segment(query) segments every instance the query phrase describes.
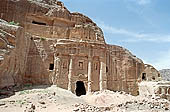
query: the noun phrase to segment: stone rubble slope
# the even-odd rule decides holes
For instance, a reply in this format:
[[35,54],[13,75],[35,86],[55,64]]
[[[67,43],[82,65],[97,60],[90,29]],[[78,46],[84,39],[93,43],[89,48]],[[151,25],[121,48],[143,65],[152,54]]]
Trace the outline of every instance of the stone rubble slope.
[[29,89],[29,90],[26,89],[15,93],[15,95],[5,99],[1,99],[0,102],[0,108],[1,112],[40,112],[59,112],[63,112],[66,110],[71,111],[70,108],[72,109],[74,104],[79,103],[85,103],[82,99],[73,94],[69,91],[59,88],[55,86],[48,87],[44,86],[38,86],[33,89]]
[[36,87],[31,87],[31,88],[16,92],[16,94],[8,98],[2,99],[0,99],[0,108],[1,112],[170,112],[170,102],[167,100],[159,98],[161,97],[151,96],[153,95],[147,96],[132,96],[123,92],[115,92],[107,90],[98,92],[90,93],[86,95],[78,97],[74,94],[66,90],[59,88],[55,86],[48,87],[44,86],[40,86]]

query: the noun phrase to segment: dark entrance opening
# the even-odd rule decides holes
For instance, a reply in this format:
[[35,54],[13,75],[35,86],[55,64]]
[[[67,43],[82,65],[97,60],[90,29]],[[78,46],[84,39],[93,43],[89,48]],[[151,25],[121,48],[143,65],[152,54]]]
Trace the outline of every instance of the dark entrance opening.
[[50,64],[49,69],[49,70],[53,70],[54,68],[54,64]]
[[83,81],[77,81],[76,84],[76,90],[75,91],[77,96],[86,95],[86,91]]
[[142,73],[142,80],[146,80],[146,73]]
[[46,23],[39,22],[35,21],[32,21],[33,24],[44,25],[46,25]]
[[158,74],[158,77],[160,77],[160,74]]
[[106,73],[109,71],[107,66],[106,69]]

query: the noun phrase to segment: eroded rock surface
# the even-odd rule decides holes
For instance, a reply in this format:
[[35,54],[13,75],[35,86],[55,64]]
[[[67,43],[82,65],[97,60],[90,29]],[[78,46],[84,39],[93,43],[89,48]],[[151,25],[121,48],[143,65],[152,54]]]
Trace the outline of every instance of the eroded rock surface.
[[163,69],[159,71],[163,79],[167,81],[170,81],[170,69]]
[[141,81],[161,81],[162,79],[162,78],[158,70],[155,69],[152,65],[146,64],[145,63],[145,67],[143,73],[141,74],[141,78],[139,78],[143,80]]
[[[62,2],[53,0],[16,0],[18,1],[10,0],[2,0],[0,6],[0,18],[3,19],[0,23],[0,47],[1,51],[0,58],[0,86],[1,88],[12,85],[23,85],[28,84],[32,85],[37,84],[54,84],[62,88],[67,89],[75,93],[77,81],[82,81],[87,92],[102,90],[107,89],[115,91],[124,91],[136,95],[138,94],[138,81],[144,69],[144,65],[142,61],[125,49],[119,46],[106,44],[104,38],[102,30],[89,18],[82,14],[78,13],[72,13],[66,8]],[[7,23],[12,21],[15,23],[19,23],[19,26],[11,25]]]

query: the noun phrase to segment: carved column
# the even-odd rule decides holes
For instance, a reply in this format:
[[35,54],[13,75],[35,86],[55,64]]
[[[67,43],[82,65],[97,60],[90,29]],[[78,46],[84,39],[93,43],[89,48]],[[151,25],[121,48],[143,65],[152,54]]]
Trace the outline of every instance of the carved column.
[[89,57],[88,64],[88,92],[91,92],[91,78],[92,76],[91,77],[92,73],[92,61],[91,63],[92,59],[90,58]]
[[[100,83],[99,84],[100,84],[100,92],[101,90],[107,89],[106,62],[104,61],[104,59],[100,59]],[[104,63],[105,62],[105,63]]]
[[162,93],[160,94],[165,94],[166,92],[165,93],[165,88],[164,87],[160,88],[162,89]]
[[71,55],[70,58],[69,70],[68,77],[68,82],[69,80],[68,86],[68,90],[71,91],[72,91],[72,74],[73,70],[72,72],[73,66],[73,55]]
[[60,59],[57,55],[56,57],[56,54],[54,54],[54,72],[52,80],[53,85],[56,84],[57,86],[57,79],[59,75],[59,74],[60,70],[59,72],[60,68]]

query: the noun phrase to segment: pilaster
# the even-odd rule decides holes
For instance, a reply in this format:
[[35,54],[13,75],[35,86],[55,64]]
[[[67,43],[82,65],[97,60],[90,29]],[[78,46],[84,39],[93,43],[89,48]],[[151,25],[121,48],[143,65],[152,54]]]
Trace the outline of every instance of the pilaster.
[[100,62],[100,80],[99,78],[100,83],[99,81],[100,91],[107,89],[107,82],[106,69],[106,62],[103,57],[102,59],[101,57]]

